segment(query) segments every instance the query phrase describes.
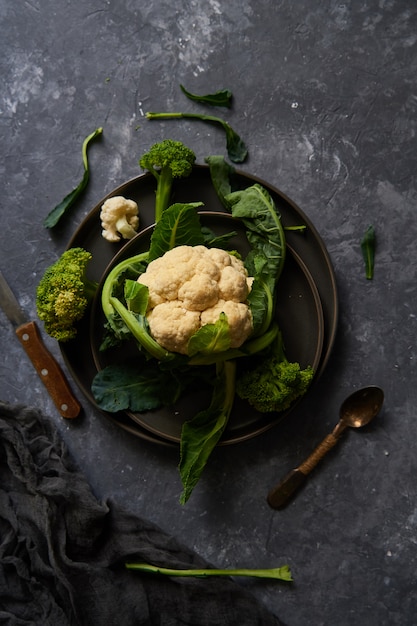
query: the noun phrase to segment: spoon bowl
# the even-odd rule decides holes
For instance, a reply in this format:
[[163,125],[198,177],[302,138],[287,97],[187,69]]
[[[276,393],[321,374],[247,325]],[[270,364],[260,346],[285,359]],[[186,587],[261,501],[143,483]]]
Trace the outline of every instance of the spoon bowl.
[[270,490],[267,500],[272,509],[281,509],[286,505],[314,468],[325,455],[338,441],[344,430],[349,427],[359,428],[364,426],[377,416],[382,407],[384,399],[384,394],[382,389],[376,386],[367,386],[356,391],[346,398],[341,405],[339,415],[339,421],[331,433],[323,440],[300,466],[290,472],[280,483]]
[[340,408],[340,419],[344,421],[349,427],[359,428],[369,423],[379,412],[383,404],[384,396],[382,389],[376,386],[369,386],[358,390],[345,399]]

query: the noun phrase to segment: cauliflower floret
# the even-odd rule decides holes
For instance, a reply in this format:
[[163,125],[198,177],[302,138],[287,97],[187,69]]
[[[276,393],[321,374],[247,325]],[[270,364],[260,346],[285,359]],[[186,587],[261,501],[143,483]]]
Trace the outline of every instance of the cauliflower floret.
[[158,305],[148,312],[147,317],[150,327],[152,335],[156,341],[166,349],[170,351],[187,354],[187,345],[190,338],[200,327],[200,313],[197,311],[191,311],[184,307],[180,301],[169,301]]
[[196,273],[190,280],[184,283],[178,291],[178,297],[183,303],[186,308],[193,311],[202,311],[207,308],[212,306],[219,300],[219,283],[208,275],[204,273]]
[[246,300],[250,289],[250,280],[242,261],[223,250],[213,248],[209,249],[201,246],[177,246],[149,264],[146,271],[137,280],[148,287],[149,295],[147,316],[151,334],[160,345],[171,351],[187,354],[187,345],[191,336],[203,325],[216,322],[223,311],[227,315],[232,347],[239,347],[252,332],[252,316]]
[[207,309],[201,313],[201,325],[214,323],[218,320],[221,313],[224,313],[227,317],[231,343],[230,348],[238,348],[248,338],[251,333],[253,328],[252,323],[252,316],[249,308],[245,303],[228,300],[220,300],[212,307]]
[[207,250],[207,256],[212,259],[213,262],[220,268],[231,265],[233,257],[227,251],[217,248],[211,248]]
[[238,302],[244,302],[247,298],[249,290],[246,273],[237,270],[231,265],[223,268],[219,282],[219,286],[220,298],[227,300],[232,300]]
[[127,239],[131,239],[136,235],[139,226],[138,207],[137,203],[133,200],[127,199],[122,196],[115,196],[106,200],[102,205],[100,215],[102,229],[102,236],[107,240],[111,242],[118,242],[122,238]]
[[195,269],[194,267],[195,257],[199,255],[197,249],[193,254],[193,247],[189,246],[179,246],[172,249],[160,257],[150,263],[145,273],[138,278],[138,282],[147,286],[149,290],[149,306],[152,307],[165,301],[178,300],[178,291],[185,281],[190,280],[194,274]]
[[160,273],[155,272],[148,274],[147,272],[139,277],[138,282],[147,286],[149,291],[149,307],[153,307],[166,301],[172,301],[178,299],[178,290],[182,282],[180,269],[178,268],[168,272],[162,268]]

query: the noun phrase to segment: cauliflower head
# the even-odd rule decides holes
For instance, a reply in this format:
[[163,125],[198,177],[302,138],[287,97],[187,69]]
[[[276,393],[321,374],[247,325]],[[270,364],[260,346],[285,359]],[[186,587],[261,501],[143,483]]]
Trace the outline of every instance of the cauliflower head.
[[122,196],[114,196],[106,200],[102,205],[100,215],[102,229],[102,236],[107,240],[111,242],[117,242],[122,239],[132,239],[137,233],[139,225],[138,206],[136,202],[130,199],[125,198]]
[[147,286],[149,291],[148,309],[146,314],[151,334],[160,345],[170,351],[186,354],[190,337],[204,325],[216,323],[222,312],[227,316],[232,348],[239,348],[253,331],[252,316],[247,301],[252,282],[242,261],[224,250],[202,246],[188,246],[184,245],[173,248],[149,264],[146,271],[138,278],[138,282]]

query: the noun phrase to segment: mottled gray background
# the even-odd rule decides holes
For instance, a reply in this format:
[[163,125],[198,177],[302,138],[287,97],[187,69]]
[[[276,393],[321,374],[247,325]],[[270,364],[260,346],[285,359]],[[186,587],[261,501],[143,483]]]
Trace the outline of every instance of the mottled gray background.
[[[365,2],[323,0],[190,0],[141,2],[137,0],[0,0],[1,37],[1,198],[0,264],[28,316],[35,318],[35,288],[44,270],[62,252],[75,229],[95,204],[116,186],[139,173],[137,158],[153,143],[167,136],[188,142],[202,163],[206,155],[225,152],[222,130],[192,122],[150,123],[142,115],[148,110],[196,109],[179,93],[180,82],[199,94],[226,87],[234,92],[234,109],[222,113],[248,143],[250,157],[241,169],[264,178],[290,196],[309,215],[327,245],[336,272],[340,302],[339,332],[329,367],[308,398],[283,425],[245,444],[217,449],[198,487],[186,507],[178,505],[180,486],[176,469],[178,451],[154,446],[118,429],[83,400],[87,416],[76,423],[62,421],[1,312],[1,399],[37,407],[56,424],[99,498],[113,498],[177,536],[219,567],[290,565],[296,582],[290,587],[266,581],[242,583],[290,626],[323,625],[409,626],[417,624],[416,376],[417,44],[417,6],[414,0],[372,0]],[[285,511],[273,512],[264,496],[276,480],[301,461],[337,421],[339,403],[353,388],[370,383],[382,385],[386,395],[385,410],[373,426],[360,433],[352,432],[318,469],[299,497]],[[89,188],[66,222],[52,233],[42,228],[43,217],[81,178],[80,146],[84,137],[102,124],[105,135],[89,149],[92,174]],[[366,281],[359,241],[370,223],[376,226],[378,244],[374,280]],[[62,360],[56,343],[46,339],[54,354]]]

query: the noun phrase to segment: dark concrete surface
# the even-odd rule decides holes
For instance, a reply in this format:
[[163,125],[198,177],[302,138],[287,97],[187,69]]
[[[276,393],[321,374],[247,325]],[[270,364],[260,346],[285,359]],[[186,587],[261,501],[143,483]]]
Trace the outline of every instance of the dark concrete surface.
[[[179,91],[179,82],[198,94],[228,87],[234,94],[234,109],[221,113],[245,139],[251,156],[240,168],[265,179],[291,197],[313,221],[330,253],[338,282],[340,309],[339,331],[327,370],[307,398],[284,424],[246,443],[218,448],[188,504],[179,505],[178,450],[154,445],[125,433],[95,410],[79,393],[86,415],[75,423],[61,420],[2,312],[0,375],[2,400],[37,407],[53,420],[99,497],[115,499],[166,529],[220,567],[290,565],[296,582],[291,586],[248,580],[244,584],[289,626],[417,625],[417,422],[416,418],[417,250],[417,4],[412,0],[372,0],[368,2],[241,0],[190,0],[141,2],[137,0],[33,0],[22,2],[0,1],[1,32],[1,202],[0,265],[29,317],[36,318],[35,288],[44,270],[64,249],[77,226],[101,198],[119,184],[140,173],[136,160],[152,143],[166,137],[183,140],[194,149],[201,164],[207,154],[225,153],[222,130],[191,122],[151,124],[142,115],[148,110],[196,109]],[[266,502],[267,490],[287,471],[298,464],[336,423],[340,401],[355,388],[372,383],[384,387],[386,402],[379,419],[361,433],[351,431],[320,466],[297,498],[282,512],[271,511]],[[44,216],[81,178],[80,146],[83,138],[98,126],[104,126],[103,139],[92,145],[89,153],[92,173],[88,189],[67,220],[50,233],[41,226]],[[359,242],[369,223],[375,225],[378,242],[374,280],[366,281]],[[58,344],[46,337],[47,344],[62,363]]]

